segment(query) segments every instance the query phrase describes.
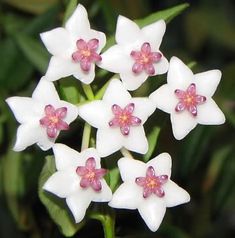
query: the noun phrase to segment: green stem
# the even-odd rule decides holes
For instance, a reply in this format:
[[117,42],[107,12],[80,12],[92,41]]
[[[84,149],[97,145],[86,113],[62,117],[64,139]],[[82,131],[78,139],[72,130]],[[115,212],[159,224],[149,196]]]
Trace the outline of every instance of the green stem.
[[99,220],[101,223],[103,227],[104,233],[104,237],[107,238],[115,238],[115,214],[113,210],[109,209],[107,210],[106,210],[105,214],[95,214],[97,213],[90,214],[90,217],[93,219]]
[[91,131],[91,126],[87,123],[85,123],[83,133],[82,142],[81,151],[83,151],[83,150],[88,148],[89,146],[90,137]]
[[123,147],[124,148],[120,148],[122,149],[120,150],[123,156],[126,157],[133,159],[134,159],[134,158],[130,152],[126,149]]
[[95,97],[93,93],[92,89],[90,85],[87,85],[82,83],[82,87],[85,94],[88,100],[92,101],[96,98]]

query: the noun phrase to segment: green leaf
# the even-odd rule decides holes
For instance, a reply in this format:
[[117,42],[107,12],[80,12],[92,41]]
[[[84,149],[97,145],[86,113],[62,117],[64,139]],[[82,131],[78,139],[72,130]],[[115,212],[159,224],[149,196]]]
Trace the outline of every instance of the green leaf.
[[47,68],[49,60],[49,54],[40,42],[30,37],[25,34],[21,33],[22,34],[15,35],[15,39],[17,44],[25,56],[40,72],[44,74]]
[[143,19],[136,20],[136,22],[140,27],[144,27],[145,26],[153,23],[161,19],[165,20],[168,23],[174,18],[180,14],[186,9],[190,6],[189,5],[188,3],[183,3],[185,4],[181,4],[174,7],[159,11],[150,15]]
[[70,17],[73,13],[77,6],[77,0],[70,0],[66,9],[64,16],[63,22],[63,26],[64,26],[66,22]]
[[69,237],[73,236],[83,225],[84,223],[82,222],[78,224],[75,223],[64,200],[60,198],[59,198],[52,194],[43,190],[43,186],[50,176],[56,172],[55,161],[53,156],[47,156],[46,159],[45,163],[40,175],[39,182],[39,197],[41,201],[47,209],[49,213],[50,216],[53,220],[58,226],[61,232],[64,236]]
[[78,104],[80,102],[81,96],[81,90],[78,85],[77,80],[71,77],[67,77],[69,78],[61,79],[59,82],[59,86],[61,97],[64,100],[74,104]]
[[143,161],[146,162],[150,159],[155,149],[156,149],[157,143],[159,136],[161,128],[159,127],[154,127],[150,133],[147,138],[148,139],[149,147],[148,151],[143,157]]

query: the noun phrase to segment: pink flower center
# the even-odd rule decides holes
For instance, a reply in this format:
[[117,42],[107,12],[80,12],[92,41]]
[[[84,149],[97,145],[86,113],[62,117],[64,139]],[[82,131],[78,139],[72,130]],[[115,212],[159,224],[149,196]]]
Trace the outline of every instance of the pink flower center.
[[97,39],[92,39],[87,42],[82,39],[78,39],[76,43],[77,49],[72,55],[72,58],[74,62],[79,62],[80,64],[81,69],[86,72],[89,72],[92,63],[97,62],[102,60],[101,56],[98,54],[96,52],[99,46],[99,40]]
[[141,50],[139,51],[133,51],[130,53],[131,57],[135,60],[135,62],[132,67],[132,71],[136,74],[140,74],[144,69],[145,71],[148,75],[154,75],[155,73],[155,69],[153,63],[156,63],[161,60],[162,54],[158,52],[153,52],[152,53],[150,44],[147,42],[146,42],[141,46]]
[[185,91],[178,89],[175,90],[175,94],[179,101],[175,108],[175,111],[178,112],[184,111],[185,109],[189,111],[194,117],[197,116],[197,105],[203,104],[206,100],[206,98],[205,96],[197,95],[196,92],[196,86],[193,82],[192,84],[190,84],[186,91]]
[[85,166],[78,166],[76,170],[77,175],[78,175],[81,177],[80,186],[85,189],[86,188],[91,187],[94,191],[99,192],[102,188],[101,181],[100,181],[107,172],[107,170],[100,168],[101,169],[96,169],[96,163],[94,158],[92,157],[91,157],[86,160]]
[[155,171],[153,167],[151,166],[150,165],[147,169],[146,173],[146,177],[139,177],[135,179],[136,184],[142,187],[143,187],[143,197],[146,198],[150,196],[152,194],[154,194],[159,197],[163,197],[165,195],[162,185],[166,183],[168,179],[168,176],[166,175],[155,176]]
[[69,129],[69,125],[65,122],[62,120],[66,117],[67,113],[67,108],[65,107],[63,107],[56,109],[51,105],[46,105],[44,110],[45,114],[45,116],[39,121],[41,125],[47,129],[47,133],[48,137],[53,138],[55,138],[60,130],[67,130]]
[[135,107],[134,103],[129,103],[123,110],[119,105],[115,104],[112,107],[112,111],[114,115],[114,118],[109,122],[109,126],[112,127],[120,127],[120,129],[121,133],[125,136],[129,135],[130,130],[130,126],[137,126],[141,124],[141,119],[132,115]]

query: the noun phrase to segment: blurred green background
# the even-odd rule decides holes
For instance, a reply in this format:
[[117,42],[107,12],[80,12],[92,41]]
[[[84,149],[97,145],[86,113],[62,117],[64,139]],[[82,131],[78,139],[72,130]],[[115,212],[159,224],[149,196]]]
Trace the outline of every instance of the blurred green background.
[[[168,59],[174,55],[180,58],[186,63],[190,63],[194,72],[199,72],[217,68],[223,72],[223,77],[214,98],[226,116],[226,124],[219,126],[198,126],[183,141],[176,141],[172,134],[169,116],[159,111],[152,116],[147,124],[147,133],[152,131],[153,126],[161,127],[157,145],[154,149],[154,155],[167,151],[173,156],[173,180],[188,191],[191,195],[191,203],[182,206],[168,209],[160,229],[155,234],[149,231],[136,211],[117,210],[116,233],[117,237],[126,237],[205,238],[235,238],[235,56],[235,0],[196,0],[187,2],[191,5],[168,24],[161,48]],[[41,76],[45,74],[48,62],[50,57],[40,40],[39,33],[43,32],[62,25],[66,8],[70,1],[66,0],[1,0],[0,5],[0,148],[0,238],[19,237],[63,237],[58,228],[50,218],[47,211],[38,198],[38,178],[45,160],[45,156],[53,152],[41,152],[35,145],[20,153],[12,152],[16,130],[18,125],[4,100],[11,95],[30,96]],[[186,1],[168,0],[85,0],[79,2],[83,4],[88,11],[90,21],[93,28],[105,32],[110,36],[115,32],[116,19],[119,13],[132,19],[141,19],[152,13],[184,3]],[[63,80],[56,84],[63,99],[76,103],[82,99],[76,79],[69,79],[69,81]],[[94,220],[87,220],[86,224],[73,236],[84,238],[103,237],[102,228],[99,222]],[[58,141],[63,142],[74,148],[79,149],[81,139],[83,123],[78,119],[69,135],[61,135]],[[148,81],[134,94],[146,96],[166,81],[166,75]],[[92,84],[95,91],[112,75],[99,70],[98,79]],[[119,155],[115,154],[115,164]]]

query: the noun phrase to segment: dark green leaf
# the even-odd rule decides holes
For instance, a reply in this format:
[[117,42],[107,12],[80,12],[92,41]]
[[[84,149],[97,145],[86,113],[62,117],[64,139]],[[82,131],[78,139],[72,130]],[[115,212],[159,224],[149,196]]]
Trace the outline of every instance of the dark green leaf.
[[51,217],[58,226],[62,234],[67,237],[73,236],[83,225],[83,222],[78,224],[75,223],[64,200],[60,198],[59,198],[52,194],[43,190],[43,186],[50,176],[56,172],[54,157],[50,156],[47,156],[46,159],[45,164],[41,172],[39,180],[39,197],[41,201],[47,209]]
[[22,33],[15,36],[16,42],[24,55],[40,72],[44,74],[47,68],[47,67],[49,60],[49,54],[40,42]]
[[160,132],[160,127],[154,127],[151,131],[147,138],[148,140],[149,147],[148,151],[143,157],[143,161],[146,162],[150,159],[153,153],[156,148],[158,139]]

